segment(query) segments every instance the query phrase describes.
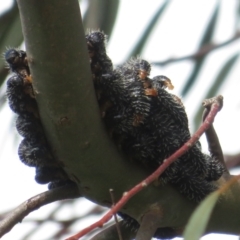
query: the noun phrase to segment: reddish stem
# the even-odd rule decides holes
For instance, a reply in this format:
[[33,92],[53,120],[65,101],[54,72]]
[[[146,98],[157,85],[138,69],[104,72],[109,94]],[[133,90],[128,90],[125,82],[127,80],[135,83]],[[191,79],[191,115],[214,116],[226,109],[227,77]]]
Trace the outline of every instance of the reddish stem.
[[200,127],[196,132],[191,138],[190,140],[186,142],[183,146],[168,158],[163,161],[162,165],[160,165],[158,169],[150,175],[144,180],[127,192],[124,193],[122,198],[98,221],[86,228],[82,230],[78,233],[66,239],[67,240],[77,240],[82,237],[88,233],[92,230],[98,227],[101,227],[112,218],[112,216],[116,213],[126,204],[129,199],[139,192],[145,187],[155,180],[164,172],[166,168],[182,155],[187,152],[190,147],[193,146],[200,137],[209,127],[212,124],[217,113],[222,107],[222,96],[217,96],[211,103],[211,108],[209,113]]

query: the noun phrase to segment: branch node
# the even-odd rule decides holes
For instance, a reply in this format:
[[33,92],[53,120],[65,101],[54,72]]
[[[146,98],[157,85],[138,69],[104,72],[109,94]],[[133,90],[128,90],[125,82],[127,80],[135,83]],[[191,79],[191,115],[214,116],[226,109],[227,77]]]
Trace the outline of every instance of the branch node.
[[213,97],[214,98],[205,99],[202,104],[205,108],[209,108],[210,107],[214,104],[218,105],[219,106],[219,110],[217,111],[220,111],[223,106],[223,96],[221,95],[220,95]]
[[142,183],[142,187],[147,187],[148,185],[146,181],[143,181]]

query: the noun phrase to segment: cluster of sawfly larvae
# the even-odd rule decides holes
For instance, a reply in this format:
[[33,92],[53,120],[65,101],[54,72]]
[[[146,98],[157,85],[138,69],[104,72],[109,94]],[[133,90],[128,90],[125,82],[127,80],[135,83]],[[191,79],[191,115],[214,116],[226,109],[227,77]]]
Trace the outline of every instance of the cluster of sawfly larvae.
[[52,155],[51,150],[47,142],[41,122],[35,97],[34,91],[32,85],[32,81],[25,51],[13,49],[8,49],[5,54],[5,59],[13,75],[7,80],[7,96],[9,105],[13,112],[17,114],[16,125],[17,132],[23,137],[18,149],[18,154],[21,161],[29,167],[35,167],[36,170],[35,181],[41,184],[48,184],[49,189],[55,188],[67,184],[73,183],[68,177],[59,164]]
[[[86,37],[94,83],[99,104],[101,115],[111,138],[115,141],[116,145],[123,151],[129,160],[138,162],[144,166],[152,170],[156,170],[163,161],[177,150],[186,142],[190,139],[190,135],[187,116],[183,105],[180,98],[168,92],[166,89],[172,90],[173,86],[170,80],[166,77],[161,75],[150,78],[151,65],[147,61],[140,58],[136,58],[132,59],[123,65],[113,69],[112,63],[106,52],[105,45],[106,37],[102,32],[95,31],[89,33]],[[189,199],[198,202],[218,187],[214,182],[220,178],[224,170],[223,166],[217,161],[206,154],[202,153],[200,142],[197,142],[182,156],[169,167],[160,178],[162,183],[170,183]]]
[[[168,92],[174,88],[169,78],[161,75],[150,78],[151,65],[147,61],[140,58],[135,58],[114,69],[111,60],[106,53],[106,37],[101,31],[92,31],[86,34],[86,39],[93,81],[101,116],[105,124],[108,133],[110,137],[126,156],[127,160],[137,162],[152,171],[156,170],[163,161],[181,147],[184,143],[190,139],[188,120],[185,110],[180,98]],[[71,182],[66,174],[53,156],[45,136],[39,115],[26,55],[25,51],[10,49],[5,54],[5,58],[13,75],[7,82],[7,95],[10,108],[18,115],[16,123],[17,130],[23,139],[19,147],[19,157],[22,162],[29,166],[36,168],[36,181],[41,184],[50,183],[49,188],[57,187]],[[185,154],[180,157],[161,175],[159,180],[164,184],[169,183],[190,200],[198,202],[217,188],[215,181],[220,178],[224,170],[223,165],[206,154],[202,153],[200,142],[196,142]],[[161,228],[153,235],[158,238],[171,238],[177,235],[172,228]],[[120,212],[119,214],[132,228],[136,229],[140,226],[137,221],[129,216]]]
[[[109,135],[120,149],[125,153],[127,159],[131,161],[136,161],[152,171],[156,170],[163,161],[177,150],[186,142],[190,139],[190,135],[187,116],[183,105],[180,98],[173,94],[169,93],[166,89],[171,90],[173,86],[169,78],[161,75],[150,78],[151,65],[147,61],[140,58],[135,58],[120,66],[114,69],[110,58],[107,56],[105,47],[106,37],[102,32],[96,31],[87,33],[86,37],[93,80],[99,105],[101,115]],[[221,163],[202,152],[200,142],[197,142],[182,156],[169,167],[159,179],[163,183],[170,183],[190,200],[197,202],[201,201],[208,194],[217,189],[215,181],[219,179],[223,173],[224,169]],[[178,235],[174,229],[170,228],[161,228],[156,231],[154,237],[163,239],[168,238],[172,238]],[[124,213],[120,212],[118,214],[123,218],[128,226],[136,230],[139,226],[137,221]]]

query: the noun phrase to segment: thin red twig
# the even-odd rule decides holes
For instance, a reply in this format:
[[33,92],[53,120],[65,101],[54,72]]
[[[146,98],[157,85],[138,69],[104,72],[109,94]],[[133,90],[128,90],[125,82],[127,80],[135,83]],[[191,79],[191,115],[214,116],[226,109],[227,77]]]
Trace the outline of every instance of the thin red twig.
[[167,167],[171,164],[178,158],[186,152],[187,152],[190,147],[193,146],[200,137],[209,127],[212,124],[217,113],[222,107],[222,96],[217,96],[219,97],[214,98],[215,100],[211,102],[211,109],[208,115],[200,127],[196,132],[191,138],[190,140],[186,142],[183,146],[168,158],[164,160],[163,164],[153,173],[151,175],[127,192],[124,193],[122,198],[98,221],[86,228],[82,230],[78,233],[66,239],[67,240],[77,240],[82,237],[88,233],[92,230],[98,227],[101,227],[112,218],[112,216],[116,213],[126,204],[129,199],[139,192],[145,187],[155,180],[164,172]]

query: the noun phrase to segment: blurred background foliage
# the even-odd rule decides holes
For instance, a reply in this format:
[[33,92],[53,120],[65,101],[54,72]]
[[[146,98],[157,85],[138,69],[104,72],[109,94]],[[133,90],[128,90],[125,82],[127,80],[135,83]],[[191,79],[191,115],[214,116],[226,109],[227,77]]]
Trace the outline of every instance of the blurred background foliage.
[[[165,60],[154,60],[148,59],[156,69],[161,69],[161,72],[165,68],[186,61],[191,61],[192,66],[189,72],[181,83],[181,89],[179,92],[185,104],[185,99],[189,101],[188,96],[194,87],[202,81],[200,77],[205,64],[208,59],[209,55],[238,42],[240,37],[239,25],[240,21],[240,0],[235,0],[235,15],[233,16],[235,23],[235,28],[231,37],[225,41],[218,43],[214,43],[214,35],[220,20],[221,1],[217,1],[213,10],[198,40],[198,46],[194,52],[177,57],[172,57]],[[51,210],[45,218],[41,220],[30,217],[26,219],[25,224],[32,224],[28,231],[18,239],[39,239],[47,222],[51,225],[52,231],[48,231],[46,237],[46,230],[44,236],[40,239],[61,239],[76,230],[79,223],[86,222],[93,215],[99,217],[103,211],[102,207],[95,206],[88,211],[81,215],[75,215],[67,220],[60,220],[57,216],[59,212],[66,208],[69,212],[70,206],[77,205],[84,200],[80,200],[66,201],[54,205]],[[83,0],[78,2],[80,2],[82,11],[83,21],[85,29],[100,29],[106,33],[109,37],[110,43],[114,32],[122,31],[122,37],[125,38],[124,29],[116,29],[116,22],[118,15],[123,14],[120,10],[121,0]],[[7,47],[19,47],[23,42],[23,38],[17,5],[15,0],[11,7],[0,15],[0,51],[4,52]],[[171,7],[172,1],[162,1],[159,7],[142,28],[142,33],[135,43],[131,50],[127,53],[123,62],[134,56],[143,55],[145,50],[148,46],[150,39],[163,19],[167,10]],[[202,99],[211,97],[217,95],[221,86],[228,83],[228,77],[238,60],[239,52],[235,51],[231,56],[226,57],[225,62],[219,66],[215,79],[212,80],[207,90],[202,93],[203,97]],[[5,89],[5,81],[8,74],[3,58],[0,58],[0,106],[2,109],[6,101],[4,89]],[[196,105],[195,113],[191,120],[192,128],[195,129],[200,123],[202,110],[198,101]],[[233,155],[225,155],[229,167],[233,168],[240,164],[240,153]],[[134,22],[134,14],[138,14],[138,8],[136,0],[136,8],[132,9]],[[233,99],[240,103],[238,96]],[[191,11],[186,5],[186,11]],[[0,118],[4,117],[0,111]],[[4,217],[3,213],[0,217],[0,219]],[[176,20],[173,15],[173,21],[178,21]],[[232,87],[239,88],[239,85]],[[124,46],[121,46],[124,50]]]

